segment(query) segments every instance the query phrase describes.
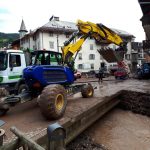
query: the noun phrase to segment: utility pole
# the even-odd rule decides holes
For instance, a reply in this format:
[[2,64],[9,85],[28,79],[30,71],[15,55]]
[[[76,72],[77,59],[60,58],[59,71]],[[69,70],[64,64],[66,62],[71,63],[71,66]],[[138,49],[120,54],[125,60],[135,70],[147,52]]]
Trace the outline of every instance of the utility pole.
[[[57,36],[56,34],[57,42],[57,50],[59,53],[59,41],[58,37],[59,39],[58,30],[57,32]],[[57,27],[57,29],[58,29],[58,28]]]

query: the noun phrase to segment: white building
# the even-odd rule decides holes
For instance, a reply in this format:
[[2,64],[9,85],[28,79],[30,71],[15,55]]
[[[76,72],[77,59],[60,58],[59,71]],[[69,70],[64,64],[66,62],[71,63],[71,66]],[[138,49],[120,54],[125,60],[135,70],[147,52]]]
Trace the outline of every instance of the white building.
[[[77,30],[76,24],[71,22],[61,21],[60,22],[59,17],[51,17],[48,23],[38,28],[33,31],[31,31],[27,34],[23,34],[25,35],[20,39],[20,45],[23,49],[27,49],[28,48],[34,50],[40,50],[44,49],[49,50],[60,52],[64,42],[69,39],[70,35]],[[86,72],[90,70],[98,70],[100,66],[101,63],[104,62],[108,65],[109,65],[100,55],[97,50],[97,49],[101,49],[102,45],[95,43],[97,42],[93,39],[88,38],[84,43],[76,59],[75,64],[75,68],[82,72]],[[113,29],[116,32],[125,39],[127,40],[128,44],[128,53],[131,53],[131,48],[130,44],[131,42],[134,38],[134,36],[124,31]],[[111,43],[110,47],[115,49],[117,47]],[[23,27],[22,27],[24,32],[27,28]],[[18,31],[21,31],[21,27],[20,30]]]

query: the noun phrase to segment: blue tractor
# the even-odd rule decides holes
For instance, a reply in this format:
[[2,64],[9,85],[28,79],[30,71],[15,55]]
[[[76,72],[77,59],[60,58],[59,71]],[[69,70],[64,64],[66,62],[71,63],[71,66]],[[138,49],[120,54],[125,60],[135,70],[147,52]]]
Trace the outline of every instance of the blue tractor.
[[94,92],[93,88],[90,84],[84,83],[86,84],[73,84],[75,80],[74,73],[74,71],[67,66],[63,65],[63,63],[62,54],[57,52],[47,51],[36,51],[35,63],[31,66],[28,67],[24,69],[23,77],[25,80],[30,92],[32,95],[32,97],[37,97],[38,95],[38,103],[40,107],[42,114],[48,119],[57,119],[61,117],[64,113],[66,108],[67,102],[67,95],[74,94],[78,92],[81,92],[83,97],[92,97]]
[[150,63],[148,62],[146,62],[142,64],[141,67],[137,69],[137,75],[138,79],[150,79]]
[[[22,80],[18,81],[22,83],[22,91],[20,88],[20,94],[8,96],[4,98],[1,99],[0,104],[0,115],[3,115],[9,110],[10,106],[13,106],[21,102],[25,102],[34,98],[37,98],[37,101],[40,107],[42,114],[48,119],[57,119],[61,117],[64,113],[66,108],[67,102],[67,96],[79,92],[81,92],[82,96],[86,98],[88,97],[92,97],[94,92],[94,90],[91,84],[87,83],[77,84],[73,84],[75,80],[74,74],[74,70],[69,67],[64,65],[62,55],[61,53],[45,50],[46,51],[40,50],[38,50],[33,53],[32,54],[32,65],[31,65],[27,67],[23,70],[23,75]],[[1,95],[5,93],[5,89],[3,89]]]

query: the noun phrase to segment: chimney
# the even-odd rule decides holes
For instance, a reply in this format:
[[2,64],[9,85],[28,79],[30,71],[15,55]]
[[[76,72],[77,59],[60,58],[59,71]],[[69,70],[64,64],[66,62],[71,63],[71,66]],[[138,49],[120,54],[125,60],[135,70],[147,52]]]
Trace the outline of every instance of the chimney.
[[59,17],[54,17],[55,22],[56,21],[59,21]]

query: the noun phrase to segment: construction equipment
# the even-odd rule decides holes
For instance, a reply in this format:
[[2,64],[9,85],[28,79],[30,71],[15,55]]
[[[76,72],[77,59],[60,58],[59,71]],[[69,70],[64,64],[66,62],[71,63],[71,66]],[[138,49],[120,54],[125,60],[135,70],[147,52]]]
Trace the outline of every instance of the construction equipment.
[[[73,33],[69,40],[65,42],[62,48],[62,54],[57,52],[47,51],[38,51],[36,52],[34,64],[25,68],[23,71],[23,78],[29,90],[22,91],[22,93],[18,95],[2,98],[0,101],[0,111],[2,115],[7,112],[10,106],[13,106],[19,102],[26,101],[34,97],[38,97],[37,100],[41,110],[42,114],[48,119],[57,119],[61,117],[64,113],[66,108],[67,102],[67,96],[81,91],[82,96],[86,98],[92,97],[94,93],[94,89],[91,84],[87,83],[74,84],[75,79],[74,74],[74,62],[77,55],[81,47],[85,40],[89,37],[93,38],[99,42],[104,42],[108,44],[113,43],[117,45],[122,49],[125,49],[125,45],[123,41],[120,36],[119,36],[114,32],[112,30],[101,24],[96,24],[89,22],[84,22],[80,20],[77,22],[78,32]],[[76,38],[78,40],[74,43],[70,43]]]
[[113,73],[113,74],[115,77],[115,79],[126,79],[128,78],[130,73],[130,69],[127,62],[126,61],[125,59],[124,61],[124,55],[126,52],[126,50],[125,49],[121,49],[119,48],[115,50],[114,50],[110,48],[101,48],[103,49],[99,49],[98,51],[103,57],[107,62],[112,63],[117,62],[117,67]]
[[137,78],[140,79],[150,79],[150,62],[146,62],[142,64],[140,68],[137,69]]
[[[102,24],[95,24],[91,22],[84,22],[80,20],[78,20],[77,24],[78,28],[78,32],[74,33],[70,38],[69,40],[64,43],[64,47],[62,47],[63,57],[63,62],[69,66],[71,66],[74,64],[73,61],[76,57],[74,58],[72,57],[74,54],[79,52],[81,47],[85,40],[89,37],[93,38],[98,42],[104,43],[107,44],[107,45],[112,43],[119,46],[118,50],[126,51],[126,43],[124,43],[121,37],[113,31],[107,27]],[[78,40],[74,43],[71,43],[76,37],[77,39]],[[108,53],[110,53],[110,57],[112,58],[112,55],[107,49]],[[109,58],[108,56],[107,59]]]

